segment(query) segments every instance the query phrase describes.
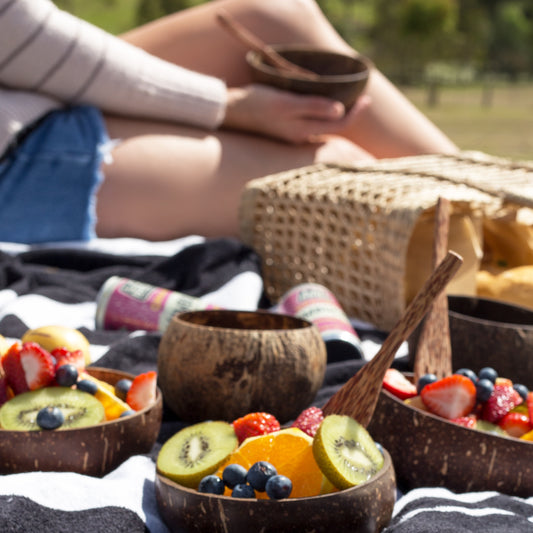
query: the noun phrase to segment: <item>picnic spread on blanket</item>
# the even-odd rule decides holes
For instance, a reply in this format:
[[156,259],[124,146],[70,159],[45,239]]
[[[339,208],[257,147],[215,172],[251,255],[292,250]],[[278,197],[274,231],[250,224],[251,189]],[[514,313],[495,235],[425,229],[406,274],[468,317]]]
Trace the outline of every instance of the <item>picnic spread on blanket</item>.
[[[533,165],[467,152],[452,156],[422,156],[344,166],[321,164],[254,180],[244,190],[240,212],[241,239],[192,237],[162,243],[131,239],[95,239],[86,243],[51,243],[37,246],[0,244],[0,323],[4,404],[48,389],[63,402],[93,386],[97,405],[83,401],[83,414],[67,419],[50,408],[40,417],[40,428],[0,428],[0,531],[117,531],[163,533],[171,531],[381,531],[398,533],[436,531],[533,531]],[[88,342],[75,358],[77,346],[56,348],[39,344],[39,329],[50,325],[77,332]],[[27,405],[0,412],[0,424],[30,424]],[[88,416],[99,418],[84,427],[61,429]],[[441,239],[449,253],[437,262],[435,242]],[[423,368],[418,360],[425,347],[429,354]],[[54,362],[45,373],[40,359]],[[430,330],[436,316],[442,331]],[[74,379],[66,370],[76,367]]]

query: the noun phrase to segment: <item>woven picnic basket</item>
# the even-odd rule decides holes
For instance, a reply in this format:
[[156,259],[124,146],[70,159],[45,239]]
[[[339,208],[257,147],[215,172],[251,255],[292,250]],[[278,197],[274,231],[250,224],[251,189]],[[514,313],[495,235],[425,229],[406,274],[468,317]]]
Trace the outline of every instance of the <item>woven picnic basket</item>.
[[241,239],[258,252],[262,260],[263,276],[267,296],[275,303],[285,291],[300,283],[313,282],[324,284],[333,292],[348,315],[369,322],[386,331],[396,323],[406,306],[406,256],[413,230],[420,217],[434,210],[439,197],[448,198],[456,212],[476,213],[481,217],[495,217],[505,209],[533,208],[533,164],[516,162],[476,152],[463,152],[458,155],[417,156],[368,162],[352,165],[318,164],[256,179],[249,183],[242,195],[240,210]]

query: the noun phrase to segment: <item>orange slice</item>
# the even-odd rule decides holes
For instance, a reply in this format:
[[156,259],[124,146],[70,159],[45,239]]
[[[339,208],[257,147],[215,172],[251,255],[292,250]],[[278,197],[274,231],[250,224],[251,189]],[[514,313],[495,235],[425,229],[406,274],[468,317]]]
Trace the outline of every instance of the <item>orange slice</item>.
[[90,380],[96,383],[98,389],[95,395],[96,398],[104,405],[106,420],[110,421],[119,418],[122,413],[131,409],[128,404],[117,397],[114,393],[114,386],[102,380],[100,380],[87,373],[82,373],[82,378]]
[[[298,428],[287,428],[276,432],[246,439],[233,453],[225,463],[220,466],[216,474],[221,477],[225,466],[232,463],[238,463],[248,470],[255,462],[264,460],[269,462],[275,466],[278,473],[289,477],[294,485],[290,498],[317,496],[316,495],[334,490],[326,481],[314,458],[312,447],[313,439]],[[265,493],[257,493],[258,498],[268,498]],[[231,491],[226,489],[225,495],[230,495]]]

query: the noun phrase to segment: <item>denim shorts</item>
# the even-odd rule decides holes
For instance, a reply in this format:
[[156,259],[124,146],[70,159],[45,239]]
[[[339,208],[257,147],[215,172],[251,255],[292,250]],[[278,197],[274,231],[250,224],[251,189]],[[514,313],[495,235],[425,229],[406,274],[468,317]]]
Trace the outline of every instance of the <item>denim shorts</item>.
[[95,236],[95,193],[102,179],[101,166],[109,141],[102,115],[96,108],[89,106],[78,106],[54,111],[43,118],[0,161],[0,242],[37,243],[64,241],[87,241]]

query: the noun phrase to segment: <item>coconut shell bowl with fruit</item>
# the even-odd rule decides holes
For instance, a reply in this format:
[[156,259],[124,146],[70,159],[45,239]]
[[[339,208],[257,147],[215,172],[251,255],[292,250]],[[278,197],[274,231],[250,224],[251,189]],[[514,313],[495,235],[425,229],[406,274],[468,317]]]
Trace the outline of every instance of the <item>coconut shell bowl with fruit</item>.
[[[411,402],[401,399],[387,390],[382,390],[373,418],[368,428],[376,440],[389,450],[394,462],[399,488],[403,490],[410,490],[418,487],[441,486],[457,492],[494,491],[527,498],[533,494],[533,442],[515,437],[505,436],[495,427],[489,426],[482,422],[478,429],[463,426],[459,423],[431,413],[417,400]],[[481,430],[483,424],[484,428],[492,431]]]
[[[36,471],[48,471],[71,472],[98,477],[106,475],[131,456],[150,452],[158,437],[162,416],[162,395],[158,388],[154,402],[142,409],[130,412],[125,416],[81,427],[30,430],[0,429],[0,475]],[[113,387],[120,380],[133,380],[134,376],[127,373],[103,368],[87,367],[86,372],[92,377]],[[90,410],[90,405],[75,405],[75,409]],[[64,387],[52,386],[56,391]],[[107,403],[106,410],[112,407]],[[105,390],[100,393],[106,395]]]
[[158,355],[158,370],[159,382],[166,404],[184,422],[197,422],[210,419],[231,421],[249,412],[264,411],[274,414],[282,423],[295,418],[301,410],[312,402],[324,379],[327,358],[325,345],[316,326],[307,321],[291,316],[266,312],[238,311],[214,309],[181,313],[173,317],[161,340]]

